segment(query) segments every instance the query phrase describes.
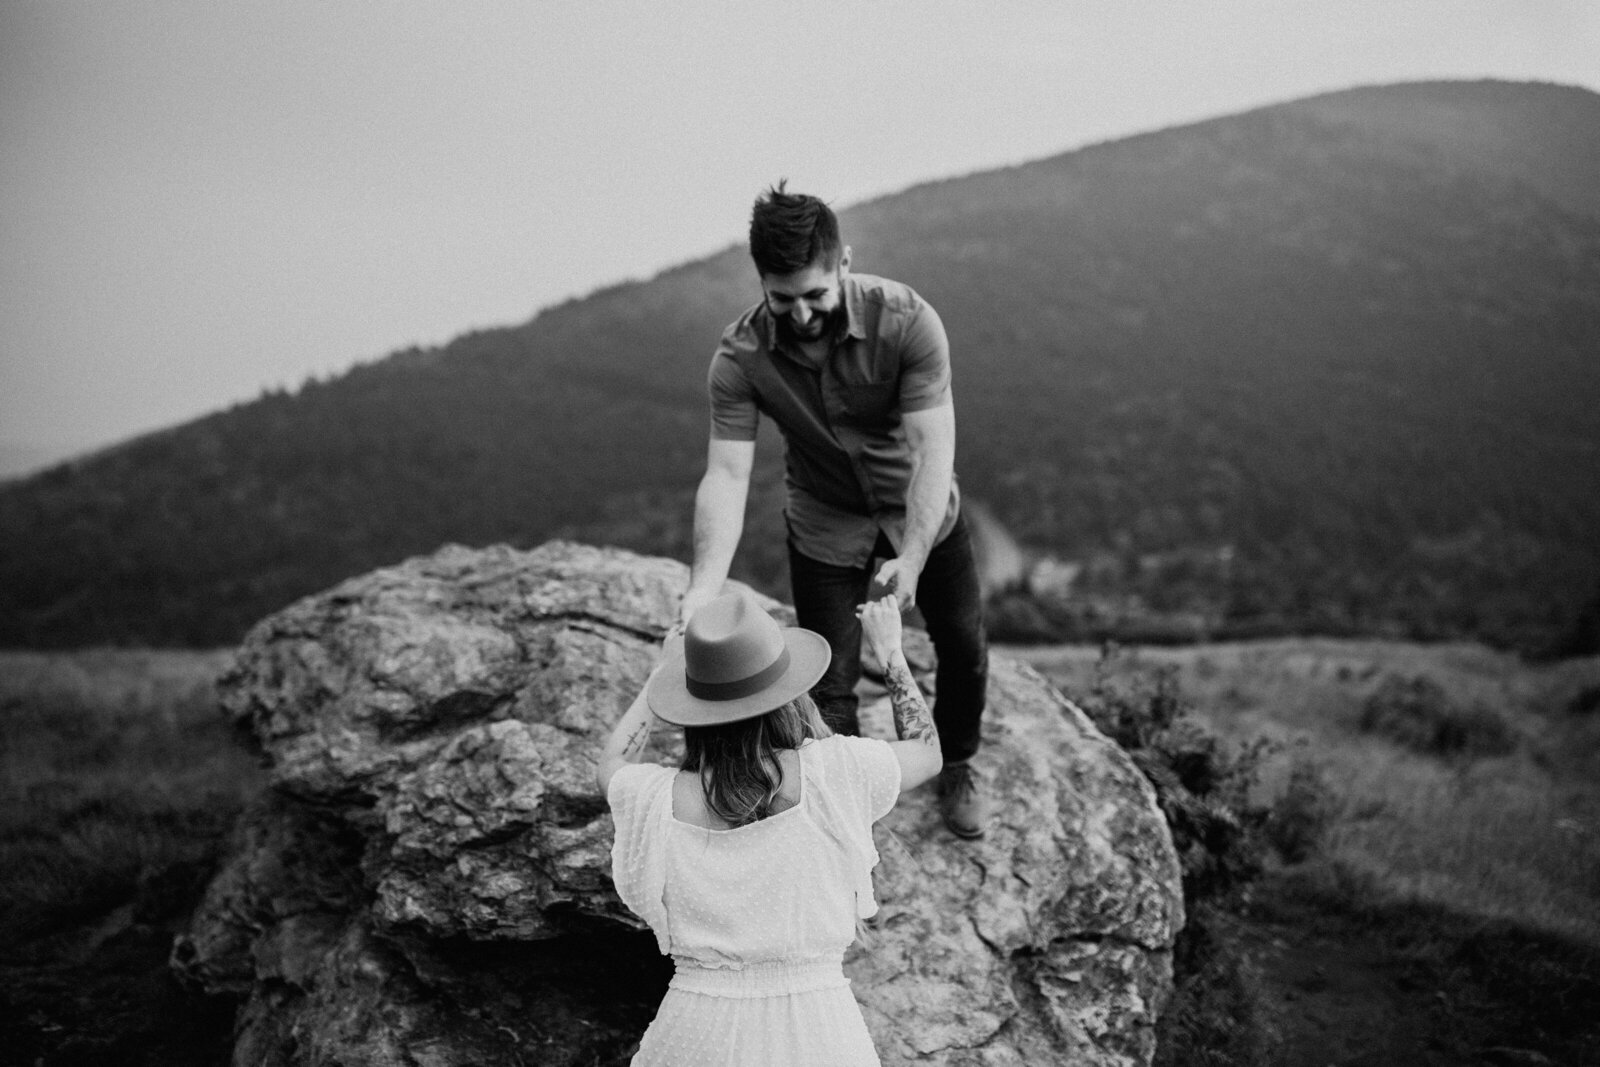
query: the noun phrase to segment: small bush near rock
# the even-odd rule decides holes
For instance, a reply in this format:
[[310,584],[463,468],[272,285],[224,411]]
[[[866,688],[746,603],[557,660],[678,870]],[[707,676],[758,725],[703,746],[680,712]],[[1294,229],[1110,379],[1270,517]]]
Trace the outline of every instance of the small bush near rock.
[[986,626],[993,640],[1018,644],[1041,644],[1056,643],[1062,640],[1060,628],[1052,622],[1034,599],[1025,593],[1008,591],[998,594],[985,604]]
[[1363,704],[1359,725],[1362,731],[1377,734],[1426,755],[1477,757],[1503,755],[1516,749],[1516,736],[1500,716],[1482,705],[1462,706],[1453,701],[1439,684],[1423,676],[1408,678],[1392,675],[1386,677]]
[[1157,1049],[1151,1067],[1269,1067],[1274,1037],[1259,967],[1235,932],[1236,922],[1224,911],[1208,903],[1191,911],[1175,960],[1176,979],[1175,994],[1159,1021]]
[[1230,910],[1248,896],[1249,885],[1261,874],[1266,856],[1269,812],[1248,799],[1272,744],[1262,740],[1231,749],[1195,721],[1171,670],[1144,671],[1107,645],[1081,707],[1107,735],[1124,747],[1154,786],[1181,861],[1187,920],[1174,949],[1174,991],[1158,1025],[1155,1067],[1265,1067],[1270,1038],[1260,977],[1231,930]]
[[1115,646],[1108,646],[1096,667],[1089,693],[1081,705],[1100,730],[1124,748],[1154,786],[1182,864],[1186,904],[1224,897],[1259,875],[1265,855],[1265,839],[1261,832],[1269,813],[1249,801],[1249,794],[1273,745],[1263,739],[1238,747],[1227,746],[1193,719],[1191,706],[1183,698],[1171,669],[1144,671],[1131,664]]
[[1300,863],[1310,858],[1317,850],[1337,814],[1338,805],[1319,765],[1310,759],[1298,756],[1292,766],[1284,793],[1273,805],[1264,826],[1267,839],[1279,856],[1287,863]]

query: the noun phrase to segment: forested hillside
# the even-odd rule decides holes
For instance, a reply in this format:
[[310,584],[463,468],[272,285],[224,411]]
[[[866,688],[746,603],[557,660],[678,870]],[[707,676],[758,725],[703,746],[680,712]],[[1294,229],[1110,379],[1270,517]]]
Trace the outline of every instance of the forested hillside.
[[[851,208],[842,216],[858,269],[908,281],[939,308],[954,347],[962,483],[1036,556],[1061,561],[1071,583],[1002,593],[995,617],[1015,633],[1080,637],[1179,619],[1196,636],[1297,631],[1472,637],[1536,652],[1573,646],[1600,590],[1600,160],[1600,95],[1560,86],[1483,82],[1418,84],[1353,90],[1090,147],[1035,163],[933,183]],[[469,334],[437,350],[404,352],[290,393],[277,393],[0,488],[0,645],[223,644],[287,600],[444,542],[533,544],[559,534],[687,558],[692,490],[705,454],[705,363],[723,325],[759,295],[746,255],[738,249],[549,309],[522,326]],[[766,441],[737,574],[782,591],[781,478],[774,441]]]

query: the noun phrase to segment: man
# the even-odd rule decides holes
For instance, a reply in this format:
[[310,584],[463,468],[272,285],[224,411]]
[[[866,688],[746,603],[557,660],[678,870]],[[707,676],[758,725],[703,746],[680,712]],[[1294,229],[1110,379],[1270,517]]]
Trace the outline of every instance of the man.
[[902,610],[920,607],[937,654],[935,718],[946,762],[939,779],[941,813],[952,831],[965,838],[981,837],[990,815],[972,766],[986,697],[987,651],[978,579],[954,473],[955,427],[947,337],[937,313],[909,287],[884,278],[850,273],[850,249],[842,244],[836,214],[817,197],[787,193],[783,181],[756,201],[750,222],[750,247],[764,297],[727,328],[712,359],[708,380],[712,418],[707,468],[696,496],[693,570],[682,604],[681,623],[720,592],[740,538],[760,414],[775,420],[785,440],[790,579],[799,625],[825,635],[834,651],[830,668],[812,691],[825,720],[838,733],[859,734],[855,688],[861,672],[861,631],[856,609],[871,596],[893,591]]

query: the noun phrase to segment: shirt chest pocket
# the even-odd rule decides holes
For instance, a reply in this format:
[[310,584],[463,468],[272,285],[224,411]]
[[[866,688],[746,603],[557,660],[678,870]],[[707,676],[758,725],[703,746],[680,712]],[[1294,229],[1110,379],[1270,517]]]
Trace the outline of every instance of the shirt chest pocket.
[[858,425],[874,425],[892,421],[898,396],[898,379],[888,379],[875,382],[841,382],[836,385],[835,392],[841,421]]

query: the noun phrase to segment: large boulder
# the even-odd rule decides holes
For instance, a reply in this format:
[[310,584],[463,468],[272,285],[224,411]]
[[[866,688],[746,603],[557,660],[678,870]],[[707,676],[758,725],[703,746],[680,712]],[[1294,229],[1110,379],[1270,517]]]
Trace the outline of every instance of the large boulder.
[[[254,735],[272,772],[272,790],[240,823],[234,853],[174,950],[174,967],[204,988],[243,995],[235,1063],[257,1065],[624,1064],[663,994],[671,966],[616,896],[609,879],[610,816],[593,783],[594,759],[608,731],[647,677],[687,576],[681,563],[557,541],[534,550],[445,548],[300,601],[254,627],[220,684],[225,711]],[[1183,915],[1178,861],[1150,787],[1125,754],[1031,669],[995,655],[979,767],[1000,803],[997,821],[981,842],[960,842],[941,826],[930,787],[907,796],[877,828],[879,912],[845,964],[885,1064],[1148,1064],[1156,1019],[1171,987],[1171,949]],[[867,682],[866,733],[893,736],[884,702]],[[648,755],[666,763],[679,755],[677,732],[661,728]],[[911,659],[932,660],[920,636]]]

